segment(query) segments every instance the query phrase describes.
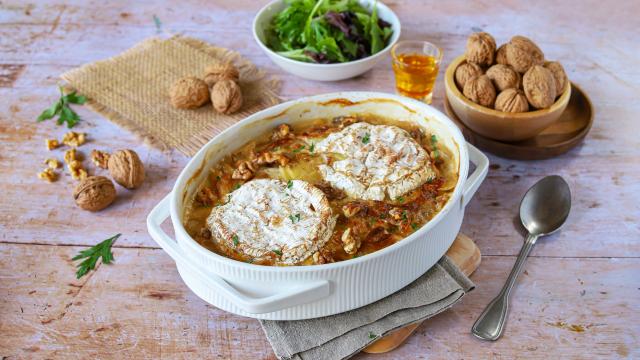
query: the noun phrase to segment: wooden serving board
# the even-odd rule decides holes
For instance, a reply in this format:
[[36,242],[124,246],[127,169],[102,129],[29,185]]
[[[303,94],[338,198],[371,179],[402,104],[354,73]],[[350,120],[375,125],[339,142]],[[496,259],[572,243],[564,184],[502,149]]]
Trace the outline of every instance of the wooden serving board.
[[[446,254],[467,276],[471,275],[477,268],[481,261],[481,254],[479,249],[472,239],[460,232]],[[367,353],[383,353],[388,352],[396,348],[402,344],[422,323],[422,321],[407,326],[390,333],[367,347],[363,351]]]

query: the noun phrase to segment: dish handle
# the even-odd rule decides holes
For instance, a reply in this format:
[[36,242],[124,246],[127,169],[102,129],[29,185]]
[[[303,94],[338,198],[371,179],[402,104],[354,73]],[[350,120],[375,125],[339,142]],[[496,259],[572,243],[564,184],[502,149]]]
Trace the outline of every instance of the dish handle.
[[170,215],[170,200],[171,194],[169,194],[152,210],[147,219],[147,227],[152,238],[178,263],[187,268],[205,282],[208,287],[230,300],[234,305],[251,314],[262,314],[281,310],[298,305],[315,301],[330,295],[330,283],[326,280],[318,280],[271,295],[259,298],[249,296],[239,291],[221,277],[205,270],[188,260],[177,242],[159,227]]
[[474,171],[467,179],[464,184],[462,199],[462,206],[464,209],[486,177],[488,172],[489,161],[486,155],[485,155],[474,146],[468,143],[466,144],[468,151],[470,162],[474,164],[476,167]]

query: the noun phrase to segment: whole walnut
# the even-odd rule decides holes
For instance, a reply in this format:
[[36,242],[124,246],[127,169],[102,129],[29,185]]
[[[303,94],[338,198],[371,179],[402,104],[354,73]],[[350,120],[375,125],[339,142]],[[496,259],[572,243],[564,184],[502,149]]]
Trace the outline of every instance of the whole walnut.
[[478,32],[470,35],[467,41],[465,55],[467,61],[483,66],[489,66],[493,64],[495,51],[496,51],[496,44],[494,38],[489,34],[485,32]]
[[519,88],[521,78],[519,74],[508,65],[496,64],[491,67],[487,70],[486,74],[492,81],[497,91],[502,91],[509,88]]
[[562,65],[558,62],[553,61],[545,64],[544,67],[551,71],[552,75],[554,76],[556,88],[556,97],[560,95],[563,91],[568,80],[567,76]]
[[508,63],[506,56],[506,45],[508,44],[503,44],[496,50],[495,61],[498,64],[507,65]]
[[542,109],[550,107],[554,102],[556,95],[555,80],[551,71],[542,66],[535,65],[526,72],[523,77],[523,86],[525,94],[531,106],[538,109]]
[[512,113],[527,112],[529,109],[529,105],[527,99],[525,95],[521,90],[513,88],[509,88],[499,93],[496,99],[495,105],[495,109],[499,111],[507,112]]
[[514,36],[507,45],[506,52],[507,63],[520,73],[524,73],[531,67],[535,65],[544,65],[544,55],[540,48],[533,42],[529,39],[523,36]]
[[239,81],[239,72],[235,66],[230,62],[217,62],[207,66],[205,69],[204,81],[209,87],[213,87],[215,83],[219,82],[220,80],[227,79],[237,82]]
[[103,209],[110,205],[116,198],[116,190],[112,181],[105,177],[101,176],[90,176],[80,182],[74,189],[73,196],[77,205],[84,210],[93,211],[98,211]]
[[243,99],[240,87],[234,80],[224,79],[214,84],[211,93],[211,100],[215,109],[219,112],[225,114],[230,114],[238,110],[242,105]]
[[466,63],[459,65],[456,69],[454,74],[456,83],[461,90],[463,89],[468,79],[479,76],[483,74],[482,68],[478,65],[474,63],[466,62]]
[[206,83],[202,80],[195,77],[186,77],[179,80],[173,84],[170,90],[170,97],[172,106],[179,109],[195,109],[205,104],[209,99],[209,90]]
[[496,92],[491,80],[488,76],[484,75],[483,75],[469,79],[464,86],[463,93],[468,99],[478,104],[486,107],[493,108],[494,103],[496,96]]
[[110,155],[108,162],[108,169],[112,177],[117,183],[126,188],[131,189],[139,187],[143,182],[145,178],[145,172],[144,167],[136,152],[132,150],[119,150]]

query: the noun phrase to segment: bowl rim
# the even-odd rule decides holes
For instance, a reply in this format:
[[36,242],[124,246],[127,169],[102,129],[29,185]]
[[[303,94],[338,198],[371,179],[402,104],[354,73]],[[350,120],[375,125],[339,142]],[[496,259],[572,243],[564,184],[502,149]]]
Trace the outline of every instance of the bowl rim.
[[306,62],[292,59],[281,55],[271,49],[264,43],[260,39],[257,32],[258,20],[268,8],[278,3],[284,2],[284,0],[273,0],[261,8],[257,13],[252,22],[252,31],[254,39],[258,44],[260,48],[268,54],[275,56],[284,61],[291,64],[300,65],[316,68],[323,68],[323,69],[339,67],[364,63],[370,61],[386,54],[391,48],[399,40],[401,32],[401,22],[397,15],[387,6],[380,1],[377,1],[377,7],[389,12],[397,25],[397,31],[394,31],[387,45],[383,49],[376,53],[360,59],[339,63],[335,63],[323,64]]
[[[433,228],[454,210],[454,206],[460,206],[465,182],[469,171],[469,156],[464,137],[461,131],[447,115],[432,106],[416,100],[397,95],[378,92],[362,91],[348,91],[321,94],[305,97],[278,104],[255,113],[241,120],[214,137],[196,153],[184,167],[173,186],[171,194],[170,207],[170,216],[177,242],[189,247],[204,259],[223,262],[232,269],[239,269],[286,273],[314,273],[352,266],[378,258],[392,252],[399,251],[405,246],[424,237]],[[204,247],[188,234],[184,226],[181,214],[178,210],[178,202],[182,195],[182,191],[188,186],[188,182],[199,165],[205,160],[210,148],[222,139],[242,129],[247,125],[283,113],[296,104],[308,102],[325,103],[333,99],[350,99],[356,101],[380,99],[393,101],[411,110],[416,109],[426,110],[435,120],[446,124],[448,130],[458,146],[459,160],[459,170],[457,183],[451,196],[443,208],[430,220],[414,232],[396,243],[374,252],[357,258],[332,263],[309,266],[266,266],[242,262],[218,254]]]
[[569,100],[571,93],[571,83],[568,79],[562,93],[557,99],[549,108],[541,109],[519,113],[512,113],[504,112],[489,108],[475,103],[466,98],[458,88],[454,78],[455,71],[459,65],[466,61],[465,55],[464,54],[455,58],[448,66],[445,73],[445,87],[454,95],[466,105],[477,111],[487,115],[504,119],[528,119],[555,112],[564,106]]

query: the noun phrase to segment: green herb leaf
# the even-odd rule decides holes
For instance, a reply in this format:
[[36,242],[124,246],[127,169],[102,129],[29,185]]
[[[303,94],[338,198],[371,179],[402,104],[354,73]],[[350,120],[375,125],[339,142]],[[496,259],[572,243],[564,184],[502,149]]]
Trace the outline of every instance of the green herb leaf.
[[296,149],[293,150],[294,153],[297,153],[305,149],[305,147],[306,146],[302,145]]
[[294,224],[300,221],[301,217],[301,215],[302,214],[298,213],[294,215],[289,215],[289,218]]
[[162,24],[159,18],[154,14],[153,17],[154,23],[156,28],[156,32],[159,33],[163,32],[162,31]]
[[277,249],[273,249],[272,252],[279,256],[283,255],[282,254],[282,252],[281,251]]
[[378,0],[374,1],[373,9],[370,20],[370,25],[371,47],[371,53],[374,54],[380,52],[384,47],[384,43],[382,39],[383,34],[378,24],[377,5],[377,1]]
[[239,184],[235,184],[233,189],[236,190],[240,188],[242,186]]
[[414,231],[418,229],[420,227],[415,223],[411,223],[411,226]]
[[370,134],[368,133],[366,133],[362,139],[362,143],[364,144],[368,144],[370,141]]
[[373,339],[377,338],[377,335],[370,331],[368,334],[369,338],[369,339]]
[[287,189],[291,189],[293,186],[293,182],[292,180],[288,180],[287,185]]
[[72,261],[83,259],[86,259],[77,265],[77,270],[76,275],[78,279],[85,275],[91,270],[95,269],[97,261],[101,258],[104,264],[108,264],[112,262],[114,258],[111,248],[113,244],[122,234],[117,234],[112,237],[105,240],[90,248],[80,251],[79,254],[72,258]]
[[402,203],[405,201],[404,197],[400,196],[396,198],[396,201]]
[[431,141],[432,145],[436,146],[434,145],[436,144],[438,140],[437,141],[437,136],[434,134],[432,134],[431,137]]
[[312,143],[309,149],[310,153],[313,153],[315,149],[315,143]]
[[406,220],[408,219],[407,212],[405,209],[402,213],[402,220]]
[[58,125],[62,125],[66,123],[68,128],[72,128],[74,126],[80,121],[80,118],[67,104],[84,104],[86,100],[85,96],[77,95],[75,91],[65,96],[61,87],[60,90],[60,98],[50,107],[42,112],[37,118],[37,122],[41,122],[45,120],[52,119],[56,116],[59,118],[56,121]]
[[238,246],[239,242],[239,240],[237,234],[234,234],[232,237],[232,239],[234,246]]

